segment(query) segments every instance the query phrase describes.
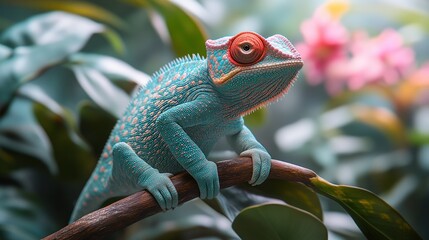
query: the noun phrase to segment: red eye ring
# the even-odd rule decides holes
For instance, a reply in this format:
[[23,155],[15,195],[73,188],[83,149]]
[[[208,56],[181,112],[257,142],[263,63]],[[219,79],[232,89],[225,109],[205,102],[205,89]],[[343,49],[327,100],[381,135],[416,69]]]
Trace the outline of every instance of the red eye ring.
[[229,59],[233,64],[241,66],[251,65],[256,63],[263,59],[265,55],[266,51],[265,40],[257,34],[252,32],[242,32],[233,37],[230,41],[228,52]]

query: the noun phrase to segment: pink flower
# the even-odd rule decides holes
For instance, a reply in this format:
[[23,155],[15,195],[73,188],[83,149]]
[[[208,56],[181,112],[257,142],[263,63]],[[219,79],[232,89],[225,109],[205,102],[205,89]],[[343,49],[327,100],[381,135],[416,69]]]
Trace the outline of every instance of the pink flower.
[[348,40],[348,34],[344,27],[339,22],[335,20],[325,11],[319,10],[312,18],[304,22],[301,26],[301,31],[303,35],[304,41],[303,43],[297,44],[297,48],[305,62],[305,73],[309,83],[315,85],[321,83],[324,78],[326,78],[326,71],[331,63],[346,58],[345,46]]
[[343,69],[347,82],[350,89],[355,90],[360,88],[368,84],[375,83],[393,84],[400,80],[406,74],[412,69],[414,61],[414,54],[412,49],[404,46],[402,38],[397,32],[391,29],[387,29],[373,39],[369,39],[365,33],[361,32],[356,33],[351,44],[350,50],[352,55],[352,57]]

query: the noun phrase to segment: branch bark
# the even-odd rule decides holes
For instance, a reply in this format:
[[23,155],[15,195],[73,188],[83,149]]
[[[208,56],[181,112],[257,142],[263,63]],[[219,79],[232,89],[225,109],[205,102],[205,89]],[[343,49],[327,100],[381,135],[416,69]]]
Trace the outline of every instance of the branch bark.
[[[99,239],[110,233],[126,227],[140,220],[162,211],[153,197],[146,191],[142,191],[131,195],[103,208],[84,216],[73,223],[44,238],[44,240],[63,239]],[[218,162],[217,163],[221,189],[248,182],[251,178],[252,172],[252,160],[249,158],[237,158]],[[269,178],[289,181],[300,182],[311,187],[310,179],[318,176],[314,172],[308,169],[284,162],[276,160],[272,160],[272,166]],[[171,177],[173,183],[178,191],[180,205],[199,196],[199,192],[197,184],[193,178],[185,171]]]

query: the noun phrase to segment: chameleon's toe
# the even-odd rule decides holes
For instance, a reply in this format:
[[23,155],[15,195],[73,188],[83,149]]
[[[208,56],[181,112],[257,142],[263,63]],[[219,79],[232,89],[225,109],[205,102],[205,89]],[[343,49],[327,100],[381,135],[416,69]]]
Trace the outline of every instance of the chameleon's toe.
[[258,185],[264,182],[268,177],[270,172],[271,166],[271,157],[268,153],[263,150],[257,149],[250,149],[241,153],[240,156],[249,157],[251,157],[253,162],[253,170],[251,180],[248,182],[253,186]]
[[219,177],[218,176],[217,167],[215,163],[213,162],[207,162],[204,169],[197,174],[199,175],[194,176],[197,182],[200,192],[200,198],[203,199],[212,199],[218,195],[220,191]]
[[177,207],[178,203],[178,194],[176,189],[167,174],[160,173],[155,169],[150,169],[150,173],[145,172],[145,176],[139,182],[142,187],[150,192],[163,210],[166,210]]

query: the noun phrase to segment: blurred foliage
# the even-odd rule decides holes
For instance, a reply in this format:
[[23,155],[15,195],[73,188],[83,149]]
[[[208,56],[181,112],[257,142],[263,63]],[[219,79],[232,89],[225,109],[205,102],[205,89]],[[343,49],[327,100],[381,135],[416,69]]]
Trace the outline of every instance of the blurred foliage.
[[[302,22],[318,11],[314,1],[230,1],[190,0],[186,1],[150,0],[86,1],[26,0],[0,1],[0,146],[0,239],[38,239],[66,225],[74,203],[93,167],[115,122],[127,104],[137,85],[143,85],[151,78],[145,72],[153,72],[175,57],[196,53],[205,56],[204,40],[209,36],[215,38],[247,30],[257,31],[265,36],[280,33],[296,42],[302,39],[299,31]],[[429,199],[429,112],[427,97],[429,85],[423,62],[427,61],[428,21],[427,2],[420,0],[394,3],[366,1],[331,0],[323,5],[332,15],[341,20],[348,29],[363,29],[374,36],[386,28],[397,28],[407,46],[415,50],[415,69],[394,85],[367,85],[358,90],[345,90],[335,96],[325,91],[323,85],[311,86],[301,78],[284,100],[246,117],[246,121],[275,158],[289,160],[313,169],[330,182],[364,187],[377,194],[358,188],[332,184],[321,179],[314,179],[313,190],[301,184],[270,180],[258,187],[241,186],[224,190],[216,200],[203,202],[199,200],[192,201],[177,209],[148,218],[114,235],[111,239],[192,239],[196,238],[237,239],[285,238],[291,239],[361,239],[364,235],[371,239],[419,239],[418,235],[410,226],[415,227],[421,236],[429,239],[427,203]],[[326,196],[334,201],[321,197],[316,192]]]

